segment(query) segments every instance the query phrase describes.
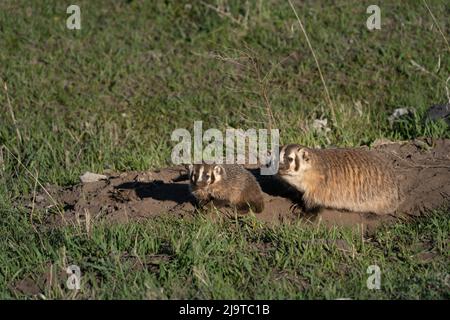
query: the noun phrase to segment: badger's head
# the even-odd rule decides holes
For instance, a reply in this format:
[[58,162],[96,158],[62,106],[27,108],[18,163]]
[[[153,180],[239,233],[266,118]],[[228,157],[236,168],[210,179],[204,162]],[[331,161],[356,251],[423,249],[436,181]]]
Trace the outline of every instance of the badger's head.
[[282,178],[290,182],[301,179],[304,173],[311,168],[312,164],[311,153],[309,149],[304,147],[297,144],[290,144],[282,147],[280,153],[280,160],[278,172],[278,175]]
[[225,178],[226,173],[224,168],[222,165],[212,164],[190,164],[188,168],[189,168],[189,177],[191,186],[199,188],[204,188],[219,182]]

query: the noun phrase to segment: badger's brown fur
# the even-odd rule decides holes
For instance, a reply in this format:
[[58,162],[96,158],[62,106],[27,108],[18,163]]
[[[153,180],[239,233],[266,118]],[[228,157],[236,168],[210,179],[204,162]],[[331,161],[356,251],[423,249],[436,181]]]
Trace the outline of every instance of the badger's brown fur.
[[393,213],[398,207],[400,200],[400,194],[397,180],[393,168],[374,151],[359,149],[313,149],[291,144],[283,147],[280,152],[280,160],[278,173],[279,177],[294,187],[303,194],[303,199],[307,208],[324,207],[361,212],[370,212],[378,214],[386,214]]
[[218,200],[235,207],[240,211],[249,211],[249,209],[257,213],[262,212],[264,208],[264,202],[260,186],[252,174],[240,165],[234,164],[194,164],[189,166],[190,188],[192,193],[201,205],[213,200]]

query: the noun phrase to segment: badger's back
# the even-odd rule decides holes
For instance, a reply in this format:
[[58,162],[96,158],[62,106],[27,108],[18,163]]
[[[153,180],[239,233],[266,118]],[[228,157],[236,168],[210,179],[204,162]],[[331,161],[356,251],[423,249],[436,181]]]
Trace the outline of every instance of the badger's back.
[[399,199],[397,179],[390,165],[386,162],[375,152],[361,149],[319,149],[312,152],[312,177],[306,185],[304,199],[310,205],[317,204],[323,206],[362,212],[372,212],[380,214],[394,213],[398,205]]
[[209,191],[214,198],[230,201],[232,204],[236,205],[240,208],[248,208],[249,205],[255,212],[261,212],[264,208],[264,202],[261,189],[259,184],[251,173],[240,165],[236,164],[223,164],[225,171],[225,176],[219,181],[213,184],[209,187]]

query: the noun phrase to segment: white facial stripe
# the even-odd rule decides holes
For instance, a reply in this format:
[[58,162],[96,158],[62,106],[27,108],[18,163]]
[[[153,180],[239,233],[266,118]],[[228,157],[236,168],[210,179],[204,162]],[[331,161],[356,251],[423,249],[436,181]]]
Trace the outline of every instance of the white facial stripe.
[[199,181],[201,181],[203,176],[204,168],[205,167],[200,167],[199,171],[198,180]]
[[298,171],[299,167],[298,165],[297,167],[298,160],[298,156],[296,152],[293,152],[291,155],[291,156],[293,160],[291,164],[291,168],[292,167],[294,171]]
[[[287,155],[286,153],[286,159],[289,171],[295,171],[296,165],[296,153],[291,150],[290,151]],[[294,161],[290,161],[290,158],[294,159],[292,160]]]
[[214,174],[214,182],[217,182],[221,180],[222,178],[223,171],[222,169],[221,171],[219,166],[217,166],[212,169],[212,174]]
[[279,162],[283,164],[284,164],[284,159],[285,147],[283,147],[280,153],[279,158]]

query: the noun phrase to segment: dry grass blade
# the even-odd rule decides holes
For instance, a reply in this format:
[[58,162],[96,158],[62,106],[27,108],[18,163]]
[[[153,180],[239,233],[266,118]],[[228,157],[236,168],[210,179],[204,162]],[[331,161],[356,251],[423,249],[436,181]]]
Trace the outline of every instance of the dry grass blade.
[[22,137],[18,128],[17,123],[15,116],[10,99],[8,92],[7,82],[3,81],[3,85],[6,97],[8,107],[14,127],[15,127],[17,137],[19,142],[22,142]]
[[0,146],[0,172],[2,175],[6,168],[5,167],[5,165],[3,151],[4,146]]
[[449,105],[450,103],[450,88],[449,90],[448,84],[450,80],[450,76],[449,76],[446,81],[445,84],[446,92]]
[[239,19],[235,18],[232,14],[223,10],[219,7],[216,7],[207,3],[203,1],[200,1],[201,4],[210,9],[214,11],[220,15],[220,16],[228,18],[233,22],[245,28],[247,28],[247,26],[245,22],[248,18],[248,7],[246,13],[246,14],[243,20],[244,20],[244,22]]
[[47,195],[57,209],[61,216],[64,222],[66,222],[64,216],[63,212],[62,212],[58,203],[48,191],[41,183],[38,179],[22,162],[6,145],[2,145],[8,153],[19,163],[19,165],[23,167],[27,173],[29,175],[34,179],[35,183],[37,183]]
[[327,86],[322,72],[321,68],[314,50],[312,46],[308,36],[302,22],[297,13],[291,1],[289,0],[288,1],[296,17],[302,31],[306,39],[309,48],[315,61],[321,80],[324,87],[324,88],[328,102],[332,116],[334,125],[338,124],[337,123],[335,111],[334,104],[332,100]]
[[424,4],[426,7],[433,20],[435,24],[438,29],[438,30],[442,36],[447,46],[447,48],[450,52],[450,46],[448,41],[445,35],[440,27],[440,26],[432,12],[428,5],[426,0],[423,0]]

